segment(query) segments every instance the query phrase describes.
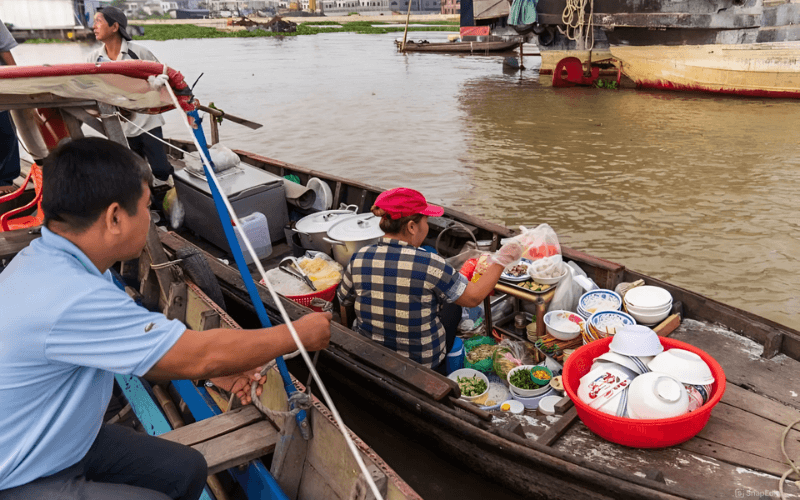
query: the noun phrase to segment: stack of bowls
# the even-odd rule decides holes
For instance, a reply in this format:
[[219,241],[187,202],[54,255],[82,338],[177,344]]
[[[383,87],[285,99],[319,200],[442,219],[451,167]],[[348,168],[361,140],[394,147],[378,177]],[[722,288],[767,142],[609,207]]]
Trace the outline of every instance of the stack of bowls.
[[635,319],[629,315],[621,311],[600,311],[591,315],[587,321],[585,326],[583,340],[584,345],[588,343],[614,334],[623,328],[629,326],[636,325]]
[[711,389],[715,379],[710,368],[700,356],[695,353],[682,349],[669,349],[659,354],[647,364],[652,371],[664,373],[673,377],[683,384],[689,395],[689,411],[694,411],[707,402],[711,393]]
[[581,296],[578,303],[577,310],[578,314],[587,319],[594,313],[602,311],[613,311],[622,309],[622,299],[619,294],[613,291],[604,289],[597,289],[586,293]]
[[624,300],[626,310],[639,324],[650,325],[657,324],[668,316],[671,310],[673,300],[671,294],[665,289],[660,287],[644,285],[630,289],[625,295]]

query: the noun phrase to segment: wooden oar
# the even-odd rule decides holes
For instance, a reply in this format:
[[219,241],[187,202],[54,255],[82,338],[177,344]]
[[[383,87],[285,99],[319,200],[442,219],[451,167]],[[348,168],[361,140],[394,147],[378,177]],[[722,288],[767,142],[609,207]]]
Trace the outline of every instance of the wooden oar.
[[262,127],[264,125],[254,122],[245,119],[214,108],[210,108],[204,105],[198,104],[197,107],[200,110],[208,113],[216,117],[220,117],[245,126],[255,130]]

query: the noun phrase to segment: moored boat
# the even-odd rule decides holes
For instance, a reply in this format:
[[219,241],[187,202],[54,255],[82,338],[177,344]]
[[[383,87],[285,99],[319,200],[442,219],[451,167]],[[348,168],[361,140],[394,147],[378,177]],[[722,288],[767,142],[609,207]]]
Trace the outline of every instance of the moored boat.
[[[407,41],[403,49],[406,52],[427,52],[450,53],[464,53],[477,54],[491,52],[509,51],[515,49],[521,42],[515,37],[511,40],[470,41],[434,42],[429,42],[425,41],[419,42]],[[403,45],[401,41],[396,41],[399,51]]]
[[[341,423],[337,416],[296,379],[274,367],[262,371],[266,378],[258,405],[236,408],[230,395],[210,381],[175,380],[168,384],[152,385],[139,377],[116,375],[116,380],[124,395],[122,411],[106,420],[111,423],[136,417],[131,425],[141,431],[193,447],[205,455],[210,481],[201,499],[226,498],[235,491],[238,497],[287,499],[352,498],[420,499],[418,495],[367,445]],[[127,146],[116,106],[140,112],[162,112],[177,106],[188,112],[195,106],[181,73],[157,63],[133,61],[116,63],[29,67],[8,67],[0,69],[0,108],[18,111],[34,119],[17,121],[20,137],[29,153],[39,160],[60,143],[83,136],[80,126],[85,124],[100,133]],[[155,226],[151,224],[147,247],[141,258],[142,266],[132,262],[117,269],[142,286],[124,288],[132,298],[196,330],[240,327],[232,317],[168,260],[158,239]],[[10,196],[17,207],[2,204],[2,212],[15,207],[12,219],[22,228],[0,232],[0,268],[39,234],[41,219],[27,217],[25,212],[36,209],[41,197],[41,176],[27,175],[18,190]],[[22,172],[38,170],[37,165],[23,162]],[[220,473],[229,477],[225,481],[214,476]],[[123,276],[117,275],[119,286],[124,286]],[[241,486],[231,489],[232,480]],[[170,92],[180,96],[171,101]],[[34,187],[25,189],[32,178]],[[354,443],[352,455],[348,442]]]
[[772,43],[725,45],[632,46],[613,46],[610,50],[614,57],[621,61],[623,73],[634,81],[639,87],[661,89],[700,91],[750,96],[800,98],[800,67],[797,60],[800,55],[800,42],[776,42]]

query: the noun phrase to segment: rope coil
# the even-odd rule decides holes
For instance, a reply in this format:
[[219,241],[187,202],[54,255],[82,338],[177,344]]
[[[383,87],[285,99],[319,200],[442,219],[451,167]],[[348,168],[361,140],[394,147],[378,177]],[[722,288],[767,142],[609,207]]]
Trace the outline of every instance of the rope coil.
[[[566,0],[566,5],[562,15],[562,21],[566,26],[566,30],[561,32],[570,40],[576,41],[583,36],[585,46],[587,50],[592,51],[594,44],[593,6],[594,0]],[[586,20],[586,12],[587,2],[589,5],[589,12],[588,23]],[[589,41],[591,37],[591,44]]]

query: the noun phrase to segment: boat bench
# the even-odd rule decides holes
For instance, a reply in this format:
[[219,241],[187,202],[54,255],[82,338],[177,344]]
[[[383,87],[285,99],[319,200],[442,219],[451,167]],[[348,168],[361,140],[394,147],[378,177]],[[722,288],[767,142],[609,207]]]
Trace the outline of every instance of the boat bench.
[[163,434],[158,437],[189,446],[202,453],[207,461],[209,475],[244,464],[254,459],[273,452],[279,439],[278,432],[259,410],[251,404],[174,430]]

